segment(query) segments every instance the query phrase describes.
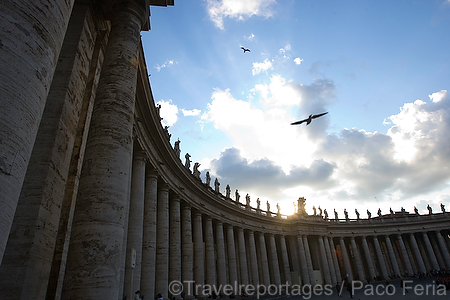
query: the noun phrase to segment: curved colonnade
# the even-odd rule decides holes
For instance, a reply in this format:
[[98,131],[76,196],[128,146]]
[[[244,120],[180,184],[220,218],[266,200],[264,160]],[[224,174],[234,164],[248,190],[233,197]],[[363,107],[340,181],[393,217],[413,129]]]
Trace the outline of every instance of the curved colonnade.
[[[32,56],[27,48],[6,51],[1,69],[15,71],[15,76],[3,76],[5,85],[1,90],[7,109],[18,109],[9,115],[2,114],[0,138],[11,143],[3,144],[0,168],[0,226],[0,298],[5,299],[114,299],[131,298],[137,288],[149,299],[159,292],[169,299],[169,283],[179,281],[185,285],[182,296],[188,299],[202,294],[191,287],[198,285],[223,286],[301,284],[336,284],[345,276],[361,280],[424,272],[433,269],[450,268],[449,214],[410,215],[406,212],[362,220],[329,220],[316,215],[307,215],[301,204],[296,215],[286,217],[246,205],[222,195],[217,185],[212,189],[181,163],[179,151],[171,146],[169,133],[161,125],[158,110],[154,104],[139,35],[141,30],[148,30],[149,5],[174,5],[168,1],[79,1],[59,1],[52,6],[22,1],[2,7],[5,13],[25,15],[20,27],[4,23],[10,34],[4,39],[21,45],[24,28],[36,28],[36,19],[49,36],[31,35],[34,42],[44,44],[47,50]],[[29,88],[23,87],[21,94],[15,87],[28,82]]]

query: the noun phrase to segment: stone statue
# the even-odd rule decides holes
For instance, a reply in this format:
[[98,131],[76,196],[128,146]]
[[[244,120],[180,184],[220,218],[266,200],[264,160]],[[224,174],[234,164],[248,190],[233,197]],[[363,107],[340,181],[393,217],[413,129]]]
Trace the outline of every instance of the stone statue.
[[294,200],[293,204],[294,208],[294,214],[297,213],[297,208]]
[[169,134],[168,128],[171,126],[165,126],[164,129],[164,131],[169,141],[170,141],[171,135],[172,134]]
[[235,194],[235,199],[236,203],[238,203],[240,198],[240,196],[238,190],[239,189],[236,189]]
[[320,206],[318,208],[319,212],[319,216],[322,217],[322,210]]
[[314,205],[313,207],[312,207],[314,212],[314,216],[316,216],[316,209]]
[[334,209],[335,220],[338,221],[339,219],[337,211]]
[[328,220],[328,216],[329,217],[326,209],[324,209],[324,212],[325,220]]
[[405,210],[402,206],[401,209],[401,215],[404,216],[405,216],[406,211]]
[[260,209],[260,202],[261,202],[258,197],[256,201],[257,203],[257,210],[259,213]]
[[419,214],[418,210],[416,206],[414,206],[414,211],[417,216]]
[[443,213],[447,212],[445,210],[445,206],[442,202],[440,205],[440,206],[442,213]]
[[345,208],[344,211],[345,219],[348,220],[349,219],[348,214],[348,213]]
[[180,157],[181,150],[180,149],[180,140],[178,139],[179,140],[175,141],[174,147],[174,151],[178,158]]
[[246,199],[246,204],[249,208],[250,206],[250,197],[248,193],[247,193],[245,197]]
[[160,121],[164,118],[162,118],[160,116],[160,112],[161,106],[159,103],[156,107],[157,115]]
[[196,162],[194,164],[193,170],[193,174],[196,178],[200,179],[200,173],[201,173],[198,169],[200,165],[200,163]]
[[277,208],[277,215],[280,216],[281,215],[280,210],[281,209],[279,205],[279,204],[278,202],[276,206]]
[[368,220],[369,219],[371,218],[371,212],[367,209]]
[[186,159],[185,162],[185,167],[189,169],[190,169],[190,164],[191,162],[189,153],[186,153],[185,158]]
[[211,179],[209,171],[207,171],[206,174],[206,183],[207,187],[210,187],[210,183]]
[[379,217],[382,217],[381,209],[379,208],[377,213]]
[[429,205],[428,203],[427,208],[428,209],[430,216],[432,213],[432,209]]
[[391,207],[390,210],[390,214],[392,218],[394,214],[394,213]]
[[231,189],[229,185],[230,184],[227,184],[226,189],[226,198],[230,198]]
[[269,201],[266,202],[267,207],[267,211],[269,215],[270,213],[270,205]]
[[306,199],[303,197],[299,197],[298,202],[297,209],[297,213],[299,214],[303,214],[301,215],[305,214],[305,205]]
[[360,214],[357,209],[355,209],[355,213],[357,217],[358,221],[360,218]]
[[220,188],[219,190],[220,184],[217,178],[216,178],[214,183],[215,189],[215,193],[219,194],[220,192]]

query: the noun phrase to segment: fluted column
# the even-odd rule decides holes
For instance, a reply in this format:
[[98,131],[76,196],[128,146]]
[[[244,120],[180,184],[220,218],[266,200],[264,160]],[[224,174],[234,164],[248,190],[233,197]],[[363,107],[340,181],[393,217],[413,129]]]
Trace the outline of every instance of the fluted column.
[[366,238],[366,237],[363,236],[362,239],[362,244],[365,258],[366,258],[367,265],[369,272],[370,276],[370,280],[373,280],[376,275],[375,270],[370,252]]
[[385,240],[389,255],[394,272],[395,273],[394,276],[400,275],[401,273],[399,269],[398,263],[393,249],[391,241],[388,235],[386,235],[385,238]]
[[248,280],[248,276],[247,259],[246,254],[245,241],[244,232],[242,228],[239,227],[237,228],[238,238],[239,259],[240,267],[241,284],[248,285],[249,281]]
[[357,271],[359,279],[359,280],[363,280],[366,279],[364,273],[361,257],[355,241],[354,237],[351,237],[350,239],[353,252],[355,260],[355,264]]
[[[138,152],[134,154],[132,167],[131,182],[131,190],[129,212],[129,216],[126,253],[127,255],[125,267],[124,295],[131,298],[135,290],[140,290],[142,252],[143,234],[144,206],[145,186],[145,166],[147,158],[144,152]],[[135,254],[135,266],[132,266],[132,260],[133,250]]]
[[449,270],[450,268],[450,257],[449,252],[441,234],[439,230],[436,231],[436,235],[444,260],[446,265]]
[[217,221],[216,226],[216,232],[217,254],[217,266],[218,280],[218,284],[221,286],[225,286],[227,283],[226,265],[225,248],[223,229],[223,225],[221,221]]
[[303,237],[303,241],[305,252],[306,261],[308,272],[309,277],[310,281],[311,284],[314,285],[316,284],[314,275],[312,261],[309,246],[308,238],[305,234]]
[[192,219],[191,206],[185,203],[182,210],[182,249],[181,274],[183,285],[183,290],[185,294],[184,299],[193,299],[193,288],[192,283],[194,278],[193,275],[193,250],[192,241],[193,243],[192,234]]
[[426,232],[423,232],[423,239],[428,253],[428,257],[430,258],[432,265],[432,266],[435,270],[439,270],[440,269],[434,252],[431,244],[427,234]]
[[216,275],[215,249],[214,245],[213,228],[212,221],[211,217],[207,216],[205,218],[205,246],[206,266],[205,270],[206,274],[205,279],[207,284],[211,285],[215,285],[216,281],[215,279]]
[[334,284],[337,282],[336,272],[330,250],[330,247],[328,237],[324,236],[326,237],[323,237],[325,248],[326,255],[330,272],[331,278],[331,283]]
[[280,271],[276,246],[275,237],[273,234],[268,234],[269,242],[270,260],[272,275],[273,282],[276,286],[281,284]]
[[280,238],[280,250],[282,257],[283,266],[283,270],[285,277],[285,282],[283,282],[283,284],[287,282],[290,286],[292,283],[289,262],[288,254],[286,244],[286,240],[284,235],[281,235]]
[[351,268],[350,261],[348,255],[348,254],[343,237],[339,237],[340,246],[343,259],[344,263],[345,270],[349,280],[352,281],[353,279],[353,273]]
[[402,238],[400,234],[397,234],[397,238],[401,251],[405,265],[407,273],[408,271],[408,276],[409,276],[415,272],[412,270],[411,263],[409,259],[407,251],[404,243]]
[[157,224],[156,255],[156,268],[155,289],[156,293],[161,293],[165,299],[167,298],[169,275],[168,271],[169,267],[169,186],[164,182],[160,187],[158,191],[157,220],[158,220]]
[[[49,88],[54,77],[54,73],[75,0],[59,1],[46,4],[39,1],[18,0],[20,1],[2,1],[2,18],[0,18],[0,39],[2,46],[0,78],[2,83],[0,89],[0,219],[0,265],[2,259],[12,224],[17,203],[46,102]],[[128,169],[129,162],[122,169]],[[129,159],[130,152],[125,159]]]
[[[95,100],[80,181],[72,229],[62,298],[73,299],[102,297],[109,299],[118,299],[120,280],[119,270],[121,263],[123,244],[125,212],[128,196],[128,182],[132,150],[132,132],[137,74],[137,68],[129,62],[137,58],[140,41],[140,31],[145,19],[144,10],[133,2],[128,2],[116,9],[113,17],[101,75]],[[102,276],[98,276],[100,269]]]
[[[237,271],[236,254],[234,236],[234,230],[232,225],[227,225],[227,235],[228,255],[229,277],[230,281],[229,283],[234,286],[237,282]],[[240,291],[236,291],[234,292],[238,292]]]
[[304,246],[303,239],[301,235],[297,235],[297,241],[298,245],[300,262],[301,275],[302,283],[303,285],[307,284],[311,284],[310,278],[308,270],[306,255],[305,247]]
[[194,276],[195,284],[203,286],[204,284],[204,264],[203,241],[202,218],[201,211],[195,211],[193,219],[193,231],[194,253]]
[[255,242],[255,239],[253,231],[249,231],[248,234],[248,246],[250,254],[250,261],[252,280],[252,285],[256,287],[257,286],[259,285],[259,275],[257,257]]
[[265,239],[264,233],[258,232],[257,235],[258,235],[259,243],[260,258],[261,258],[260,264],[262,269],[263,281],[263,283],[267,288],[270,284],[270,277],[268,261]]
[[331,282],[331,276],[327,258],[324,243],[323,238],[322,236],[318,236],[319,248],[321,264],[323,270],[324,280],[326,284],[330,284]]
[[[181,281],[181,224],[181,214],[180,199],[179,195],[174,195],[170,205],[170,238],[169,261],[169,278],[170,282],[175,281]],[[180,298],[178,294],[176,298]]]
[[155,170],[148,170],[146,176],[145,196],[144,207],[143,241],[142,250],[141,288],[141,294],[145,296],[153,298],[155,295],[155,278],[156,256],[156,234],[157,212],[157,181],[158,175]]
[[383,279],[387,279],[388,278],[388,274],[386,265],[385,261],[379,242],[376,235],[372,238],[374,239],[374,243],[375,249],[380,267],[383,278]]
[[411,233],[409,234],[412,247],[417,261],[419,266],[420,272],[425,273],[427,272],[421,253],[413,233]]
[[338,261],[335,249],[336,249],[334,243],[333,238],[329,237],[330,251],[332,258],[336,274],[336,281],[339,282],[342,278]]

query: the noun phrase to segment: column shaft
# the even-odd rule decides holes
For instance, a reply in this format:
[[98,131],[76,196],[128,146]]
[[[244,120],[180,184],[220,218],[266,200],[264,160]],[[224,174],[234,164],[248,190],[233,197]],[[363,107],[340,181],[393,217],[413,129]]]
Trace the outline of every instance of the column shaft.
[[165,298],[167,297],[169,276],[168,270],[169,266],[169,186],[164,183],[160,188],[158,192],[157,219],[157,233],[156,246],[157,244],[156,253],[156,269],[155,288],[156,294],[161,293]]
[[339,282],[342,278],[342,276],[337,258],[334,242],[332,238],[330,237],[329,236],[330,251],[332,258],[336,274],[336,281]]
[[314,274],[311,256],[309,247],[308,238],[305,234],[303,237],[303,241],[305,252],[306,262],[309,276],[310,282],[313,285],[317,284],[316,283],[315,279]]
[[374,277],[376,277],[375,269],[373,263],[372,259],[368,245],[366,238],[366,237],[363,236],[362,239],[362,244],[365,258],[366,258],[367,265],[369,272],[370,276],[370,280],[374,280]]
[[267,252],[266,248],[265,237],[263,233],[259,232],[257,233],[259,240],[259,246],[260,256],[261,260],[260,263],[262,270],[263,283],[267,288],[270,284],[270,276],[269,269]]
[[[204,281],[204,260],[203,241],[202,218],[202,214],[197,210],[194,214],[193,227],[193,231],[194,253],[194,276],[195,284],[203,286],[205,282]],[[198,295],[201,297],[202,295]]]
[[378,240],[376,236],[374,236],[373,239],[374,239],[374,243],[375,249],[380,267],[383,278],[383,279],[387,279],[388,278],[388,274],[386,265],[384,257]]
[[328,237],[325,236],[323,239],[324,241],[325,250],[329,268],[331,277],[331,283],[336,285],[337,281],[336,273],[335,269],[334,264],[330,250],[330,247]]
[[416,259],[416,260],[418,263],[420,272],[422,273],[426,273],[427,270],[423,261],[421,253],[416,240],[413,233],[411,233],[409,234],[411,243]]
[[255,239],[253,231],[249,231],[248,234],[248,246],[250,254],[250,262],[252,278],[252,283],[255,287],[259,285],[259,275],[257,257],[255,242]]
[[218,282],[220,286],[225,286],[226,283],[227,285],[226,263],[225,248],[224,238],[223,225],[221,221],[217,221],[216,226],[216,232],[217,254],[217,264]]
[[320,254],[321,264],[323,271],[325,284],[332,284],[330,270],[329,268],[328,261],[326,254],[324,242],[322,236],[318,236],[319,248]]
[[439,270],[440,269],[434,252],[431,244],[427,234],[426,232],[423,232],[423,239],[428,253],[428,257],[430,258],[432,266],[435,270]]
[[238,243],[240,268],[241,284],[248,285],[249,281],[248,280],[248,275],[247,260],[246,255],[245,240],[244,233],[243,229],[239,227],[238,229],[237,227],[238,239]]
[[443,255],[443,257],[445,261],[445,263],[448,269],[450,269],[450,257],[449,252],[441,234],[439,230],[437,230],[436,233],[437,241],[438,239],[439,246]]
[[394,276],[400,275],[400,272],[397,260],[393,249],[391,241],[388,235],[385,238],[386,244],[391,262],[394,272]]
[[350,239],[353,252],[355,261],[355,263],[359,279],[359,280],[363,280],[366,279],[364,273],[361,257],[355,241],[354,237],[351,237]]
[[352,281],[353,279],[353,273],[351,267],[350,262],[345,244],[344,240],[341,236],[339,239],[342,256],[344,262],[345,272],[346,270],[346,275],[348,275],[348,280]]
[[279,267],[277,251],[276,246],[275,237],[272,233],[268,235],[269,239],[270,257],[270,261],[272,269],[272,277],[273,283],[277,286],[281,284],[280,271]]
[[311,284],[308,268],[305,249],[302,236],[298,235],[297,240],[299,252],[300,265],[301,273],[302,284],[304,285]]
[[397,237],[398,242],[400,247],[401,253],[403,257],[403,260],[405,264],[406,270],[408,274],[406,275],[410,276],[415,272],[412,270],[411,263],[409,259],[407,251],[404,243],[402,238],[400,234],[398,234]]
[[207,216],[205,219],[205,246],[206,266],[205,270],[206,274],[205,278],[206,280],[206,284],[215,285],[216,281],[215,276],[216,278],[216,271],[215,252],[213,232],[213,228],[212,221],[211,217]]
[[193,251],[192,224],[192,218],[191,207],[187,203],[183,205],[182,214],[182,247],[181,252],[182,256],[181,267],[181,274],[183,285],[184,299],[193,299],[193,288],[192,283],[194,278],[193,275],[193,258],[194,256]]
[[181,214],[180,199],[178,195],[175,195],[172,200],[170,206],[170,238],[169,261],[169,278],[170,282],[175,281],[181,281],[181,224]]
[[[237,282],[237,272],[235,243],[234,236],[234,230],[232,225],[227,225],[227,234],[228,256],[229,278],[230,282],[229,283],[234,287]],[[236,291],[234,292],[238,292],[240,291]]]
[[285,281],[283,284],[287,282],[290,285],[292,285],[292,281],[291,276],[289,262],[288,254],[286,245],[286,241],[285,236],[281,235],[280,238],[280,251],[282,256],[283,268],[284,275]]

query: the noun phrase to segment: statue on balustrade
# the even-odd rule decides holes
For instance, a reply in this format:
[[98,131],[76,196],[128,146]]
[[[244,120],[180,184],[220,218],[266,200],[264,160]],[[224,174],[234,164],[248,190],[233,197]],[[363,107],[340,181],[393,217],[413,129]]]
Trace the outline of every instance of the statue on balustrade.
[[381,209],[379,208],[377,213],[379,217],[382,217]]
[[180,145],[180,141],[178,138],[177,142],[176,140],[174,146],[174,151],[177,157],[180,158],[180,152],[181,154]]
[[440,205],[440,206],[442,213],[445,213],[445,206],[442,202]]
[[240,195],[238,191],[238,189],[236,189],[235,194],[235,199],[236,203],[239,203]]
[[250,197],[248,193],[247,193],[245,197],[246,199],[246,206],[249,207],[250,207]]
[[230,184],[227,184],[226,189],[226,198],[230,198],[231,189],[229,185]]
[[260,209],[260,201],[258,197],[256,201],[257,203],[257,210],[259,213]]
[[313,208],[313,213],[315,217],[316,215],[316,210],[315,206],[311,207]]
[[416,206],[414,206],[414,211],[416,215],[420,215],[419,214],[418,210]]
[[295,201],[293,202],[294,210],[294,214],[297,213],[297,207],[295,203]]
[[156,107],[157,115],[160,121],[164,118],[161,118],[160,114],[161,106],[159,103]]
[[348,213],[345,208],[344,211],[345,219],[348,221],[349,220]]
[[214,183],[215,189],[215,193],[219,194],[220,192],[220,184],[217,178],[216,178]]
[[201,173],[198,169],[201,164],[197,162],[194,163],[193,171],[193,175],[198,179],[200,179],[200,175]]
[[325,220],[328,220],[329,215],[328,214],[326,209],[324,209],[324,212]]
[[357,217],[358,221],[360,218],[360,214],[357,209],[355,209],[355,213]]
[[190,164],[191,162],[190,157],[191,157],[189,153],[186,153],[185,158],[186,159],[185,162],[185,167],[188,169],[190,169]]
[[390,210],[390,216],[393,217],[394,215],[394,213],[391,207]]
[[432,209],[428,203],[427,208],[428,209],[430,216],[432,213]]
[[269,216],[270,214],[270,204],[268,200],[266,203],[267,207],[267,212]]
[[322,210],[320,206],[318,208],[319,212],[319,216],[322,217]]
[[171,135],[168,130],[168,128],[171,126],[165,126],[164,129],[164,131],[168,140],[170,141]]
[[339,217],[337,211],[334,209],[335,220],[338,221],[339,219]]
[[209,171],[207,171],[206,174],[206,183],[207,187],[210,187],[210,183],[211,179]]
[[280,210],[280,206],[278,202],[276,206],[277,208],[277,215],[281,215]]
[[298,201],[296,202],[298,203],[297,206],[297,213],[301,215],[307,214],[306,213],[305,209],[305,205],[306,199],[303,197],[299,197]]
[[401,209],[401,215],[404,216],[405,216],[406,212],[404,208],[402,206]]

